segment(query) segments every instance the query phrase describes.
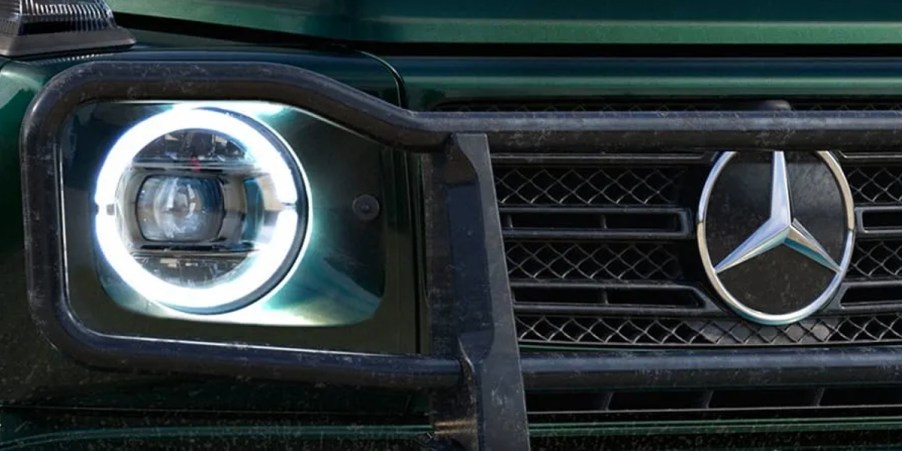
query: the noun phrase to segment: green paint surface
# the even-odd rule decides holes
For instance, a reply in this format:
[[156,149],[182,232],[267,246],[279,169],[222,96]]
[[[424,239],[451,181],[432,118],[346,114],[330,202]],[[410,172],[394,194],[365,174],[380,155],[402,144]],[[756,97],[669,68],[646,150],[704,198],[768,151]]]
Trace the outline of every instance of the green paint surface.
[[463,0],[452,2],[434,2],[414,0],[330,0],[312,1],[271,0],[265,1],[237,0],[108,0],[117,12],[213,23],[308,35],[339,40],[386,42],[636,44],[841,44],[902,43],[902,3],[877,0],[801,0],[781,1],[655,0],[627,1],[617,0],[525,1],[519,2]]

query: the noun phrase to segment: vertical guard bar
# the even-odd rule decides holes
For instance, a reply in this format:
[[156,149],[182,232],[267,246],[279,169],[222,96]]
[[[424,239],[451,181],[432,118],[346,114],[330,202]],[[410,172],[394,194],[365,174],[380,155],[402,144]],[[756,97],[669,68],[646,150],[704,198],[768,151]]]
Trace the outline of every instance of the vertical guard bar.
[[424,168],[424,180],[427,296],[432,330],[432,354],[460,359],[465,374],[460,387],[435,393],[431,398],[433,420],[438,438],[454,440],[470,450],[529,449],[524,387],[516,338],[511,294],[509,286],[487,136],[483,134],[455,134],[444,153],[428,158]]

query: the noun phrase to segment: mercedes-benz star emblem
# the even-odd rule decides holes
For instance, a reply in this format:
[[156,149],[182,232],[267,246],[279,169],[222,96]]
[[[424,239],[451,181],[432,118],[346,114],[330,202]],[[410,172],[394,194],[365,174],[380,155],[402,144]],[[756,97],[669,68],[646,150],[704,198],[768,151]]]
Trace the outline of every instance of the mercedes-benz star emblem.
[[829,152],[788,153],[774,152],[726,152],[718,159],[704,187],[699,208],[697,233],[703,266],[714,288],[727,304],[746,318],[764,324],[785,324],[799,320],[815,312],[831,299],[839,287],[850,261],[853,241],[854,215],[850,189],[840,166]]

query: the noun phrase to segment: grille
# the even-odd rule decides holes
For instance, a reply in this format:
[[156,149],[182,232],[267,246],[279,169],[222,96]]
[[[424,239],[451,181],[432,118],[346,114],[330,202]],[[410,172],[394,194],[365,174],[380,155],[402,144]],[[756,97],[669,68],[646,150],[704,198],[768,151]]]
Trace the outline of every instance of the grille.
[[[745,321],[723,305],[713,292],[703,273],[695,239],[693,222],[701,189],[717,154],[689,149],[669,149],[655,154],[622,152],[609,153],[580,149],[551,153],[538,149],[518,154],[493,152],[493,168],[519,340],[526,348],[610,347],[617,346],[683,347],[833,345],[902,342],[902,153],[837,153],[853,192],[859,229],[851,265],[836,300],[817,315],[787,326],[765,326]],[[435,108],[441,111],[701,111],[737,109],[765,99],[618,99],[599,101],[572,100],[502,101],[447,103]],[[794,110],[902,110],[902,101],[849,98],[845,99],[790,99]]]

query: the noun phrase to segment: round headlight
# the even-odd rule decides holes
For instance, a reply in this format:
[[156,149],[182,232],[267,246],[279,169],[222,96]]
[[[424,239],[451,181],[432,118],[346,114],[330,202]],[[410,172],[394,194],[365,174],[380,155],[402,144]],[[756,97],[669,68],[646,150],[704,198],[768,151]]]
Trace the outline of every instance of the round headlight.
[[297,263],[304,240],[308,218],[307,192],[304,174],[292,151],[276,133],[255,119],[231,112],[207,108],[178,108],[146,119],[125,132],[110,150],[99,172],[94,198],[97,207],[95,230],[98,246],[109,265],[123,282],[148,301],[187,313],[218,313],[241,307],[260,298],[275,287]]

